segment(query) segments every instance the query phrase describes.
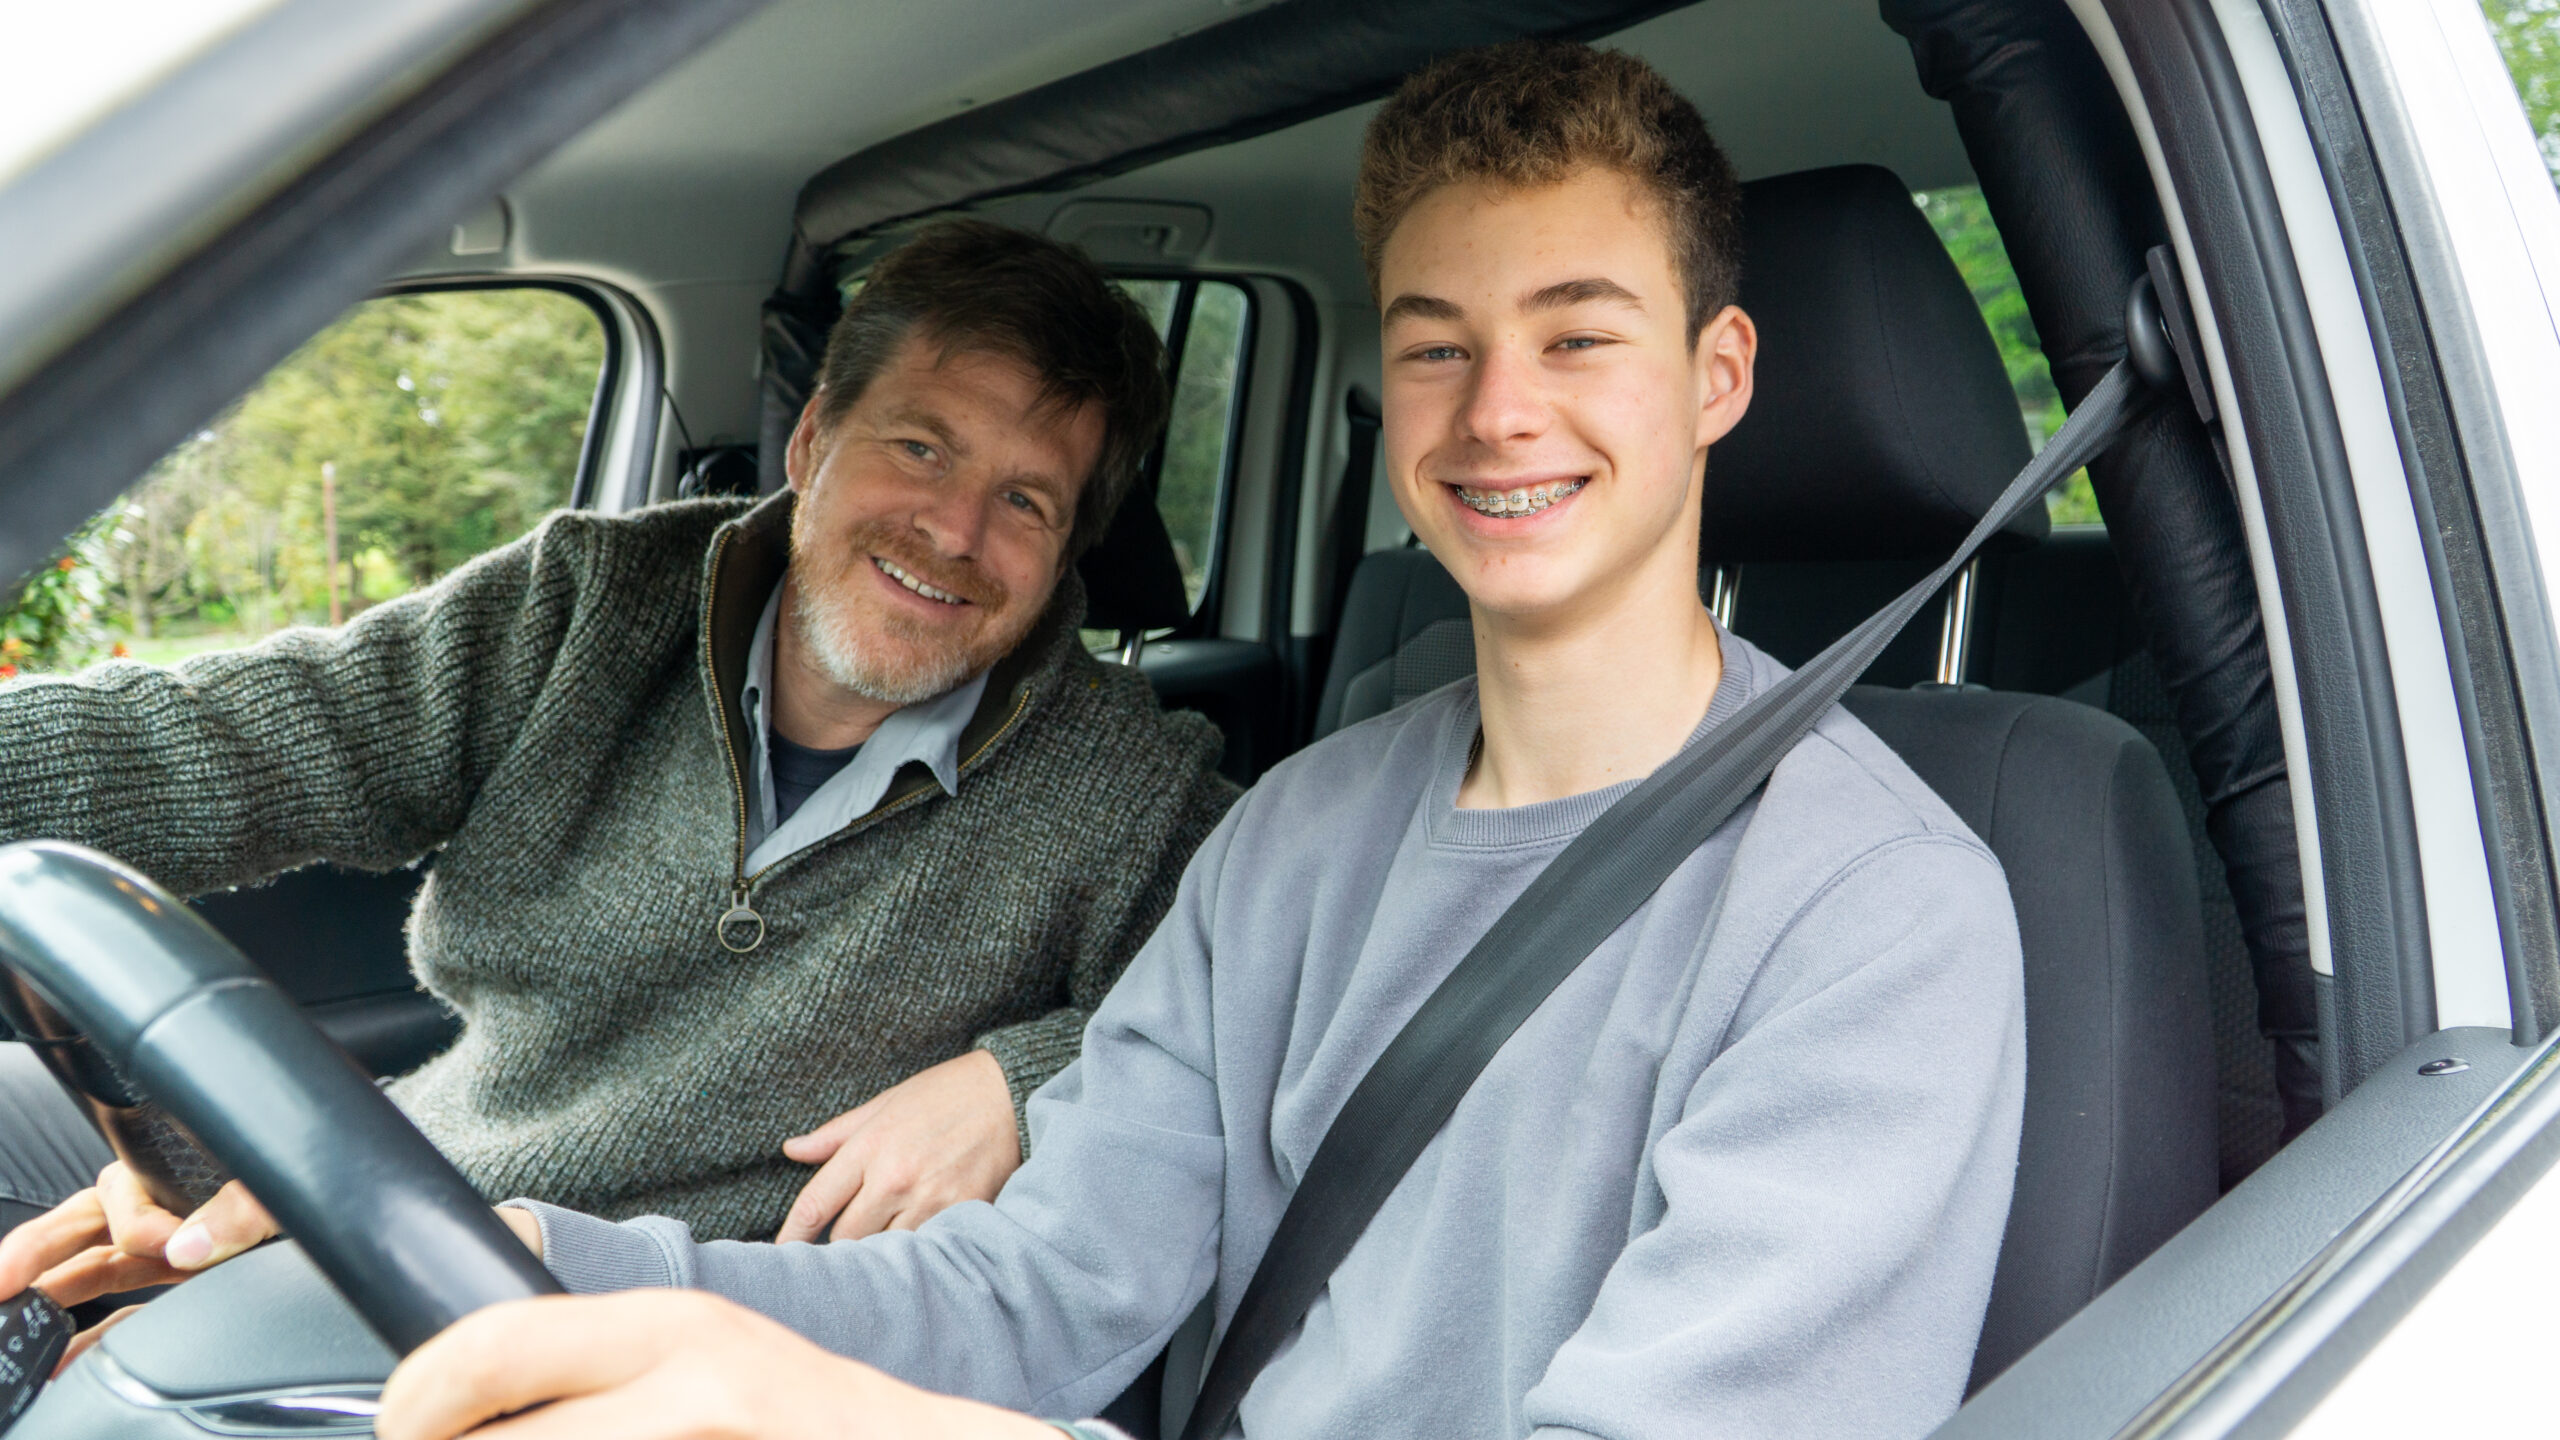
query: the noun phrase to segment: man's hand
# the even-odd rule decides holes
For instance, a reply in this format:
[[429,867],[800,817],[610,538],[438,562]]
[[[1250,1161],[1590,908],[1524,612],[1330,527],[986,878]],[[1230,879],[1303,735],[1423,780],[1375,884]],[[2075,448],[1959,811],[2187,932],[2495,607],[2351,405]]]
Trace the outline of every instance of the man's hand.
[[82,1192],[0,1240],[0,1295],[13,1294],[32,1283],[66,1308],[107,1294],[182,1281],[277,1234],[275,1223],[237,1180],[225,1185],[209,1202],[184,1220],[153,1203],[133,1173],[119,1162],[105,1168],[96,1187]]
[[786,1141],[782,1150],[792,1160],[821,1167],[804,1187],[776,1238],[780,1242],[859,1238],[887,1229],[913,1229],[943,1209],[966,1200],[992,1199],[1022,1160],[1014,1112],[1004,1073],[991,1053],[977,1050],[920,1072],[811,1133]]
[[376,1433],[384,1440],[446,1440],[467,1433],[489,1440],[579,1440],[595,1435],[627,1440],[699,1440],[704,1437],[864,1440],[1057,1440],[1059,1431],[1019,1414],[915,1389],[863,1365],[827,1353],[782,1326],[722,1299],[690,1291],[646,1290],[596,1297],[548,1297],[493,1306],[468,1316],[411,1354],[394,1372],[383,1393]]

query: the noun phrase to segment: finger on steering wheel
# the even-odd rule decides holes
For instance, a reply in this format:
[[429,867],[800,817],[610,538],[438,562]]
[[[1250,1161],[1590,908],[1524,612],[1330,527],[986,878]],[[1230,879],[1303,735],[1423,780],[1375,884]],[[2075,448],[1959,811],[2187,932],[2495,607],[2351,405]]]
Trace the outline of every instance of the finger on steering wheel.
[[13,1295],[39,1282],[40,1278],[90,1249],[108,1244],[107,1224],[94,1189],[78,1193],[53,1210],[23,1223],[0,1238],[0,1296]]
[[136,1259],[114,1246],[100,1193],[94,1189],[79,1193],[46,1214],[15,1228],[0,1244],[0,1279],[11,1287],[7,1294],[32,1286],[65,1307],[83,1304],[102,1295],[180,1279],[156,1260]]
[[165,1246],[181,1223],[181,1217],[165,1209],[152,1199],[136,1174],[120,1161],[107,1166],[99,1175],[96,1189],[111,1236],[111,1243],[128,1256],[155,1261],[162,1260]]
[[172,1268],[188,1272],[199,1271],[248,1250],[279,1233],[273,1220],[238,1180],[228,1181],[209,1201],[188,1217],[166,1241],[165,1259]]

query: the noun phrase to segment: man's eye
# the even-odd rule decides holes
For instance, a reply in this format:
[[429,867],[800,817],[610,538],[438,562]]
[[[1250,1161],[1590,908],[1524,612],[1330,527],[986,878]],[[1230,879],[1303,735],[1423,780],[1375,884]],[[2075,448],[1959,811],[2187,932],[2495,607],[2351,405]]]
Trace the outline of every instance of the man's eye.
[[1569,351],[1580,351],[1594,348],[1605,342],[1600,337],[1590,336],[1571,336],[1557,342],[1557,348]]
[[900,442],[913,458],[929,461],[935,458],[936,454],[933,447],[923,442],[908,440]]
[[1007,502],[1019,510],[1036,513],[1039,508],[1037,504],[1031,497],[1020,491],[1013,491],[1006,494]]

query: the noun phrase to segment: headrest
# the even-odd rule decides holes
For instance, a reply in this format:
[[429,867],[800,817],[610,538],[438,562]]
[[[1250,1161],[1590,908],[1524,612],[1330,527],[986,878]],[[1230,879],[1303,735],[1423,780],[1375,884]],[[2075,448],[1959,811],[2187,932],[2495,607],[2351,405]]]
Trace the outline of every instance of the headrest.
[[[1710,562],[1939,558],[1954,547],[2031,456],[2019,407],[1999,353],[1965,281],[1903,183],[1889,170],[1859,164],[1762,179],[1743,186],[1744,251],[1739,303],[1758,325],[1760,344],[1753,397],[1746,417],[1709,454],[1705,489],[1703,558]],[[2032,508],[2006,533],[2032,541],[2049,529],[2042,508]]]
[[1189,619],[1189,599],[1174,546],[1161,516],[1152,484],[1140,484],[1126,497],[1101,539],[1076,562],[1087,593],[1085,628],[1116,631],[1153,630],[1180,626]]

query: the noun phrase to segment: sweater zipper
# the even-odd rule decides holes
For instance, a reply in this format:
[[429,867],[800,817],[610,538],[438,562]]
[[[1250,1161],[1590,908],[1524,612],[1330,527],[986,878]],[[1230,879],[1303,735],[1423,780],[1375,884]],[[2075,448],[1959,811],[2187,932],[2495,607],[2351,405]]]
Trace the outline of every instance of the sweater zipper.
[[729,539],[725,533],[715,546],[706,583],[699,642],[704,665],[711,671],[715,726],[729,768],[735,812],[731,906],[717,921],[714,933],[722,946],[734,954],[747,954],[760,946],[765,934],[765,921],[750,905],[751,882],[745,871],[748,814],[743,769],[730,734],[726,705],[712,657],[712,615]]
[[[723,747],[729,759],[737,817],[737,832],[730,907],[719,919],[716,933],[723,947],[739,955],[757,950],[766,934],[766,922],[751,904],[753,888],[768,876],[808,854],[859,829],[866,829],[922,802],[931,791],[922,789],[875,811],[850,825],[780,858],[751,875],[745,872],[747,809],[743,770],[724,724],[720,727]],[[1017,695],[1015,704],[1005,721],[963,759],[954,775],[964,774],[1015,726],[1028,706],[1029,688],[1026,684]],[[703,629],[706,655],[710,629],[707,607]],[[713,577],[716,582],[719,556],[713,560]]]

